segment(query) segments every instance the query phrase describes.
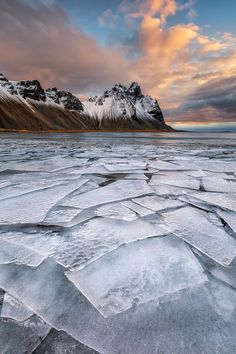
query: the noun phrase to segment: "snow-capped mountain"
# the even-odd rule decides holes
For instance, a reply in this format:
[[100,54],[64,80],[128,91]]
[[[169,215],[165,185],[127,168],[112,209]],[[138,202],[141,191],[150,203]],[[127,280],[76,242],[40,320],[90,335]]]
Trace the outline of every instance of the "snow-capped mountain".
[[100,130],[104,129],[113,130],[139,130],[152,129],[169,131],[173,129],[165,124],[162,112],[157,101],[149,96],[142,95],[140,86],[135,82],[128,88],[120,84],[116,84],[111,90],[105,91],[103,95],[94,97],[82,102],[70,92],[63,90],[59,90],[55,87],[44,90],[38,80],[32,80],[10,81],[0,73],[0,129],[33,130]]
[[96,96],[88,100],[83,102],[84,112],[93,117],[98,119],[101,125],[103,125],[107,119],[121,121],[119,120],[127,121],[127,123],[132,123],[136,126],[142,126],[148,128],[161,128],[165,124],[162,112],[157,101],[149,96],[143,95],[140,86],[135,81],[128,88],[120,84],[116,84],[109,90],[105,91],[102,96]]
[[42,88],[40,82],[36,80],[9,81],[4,75],[0,74],[0,86],[6,89],[10,94],[15,95],[20,95],[25,99],[29,98],[37,101],[50,102],[54,102],[60,105],[64,108],[71,110],[75,110],[82,111],[83,107],[80,101],[77,97],[73,95],[69,92],[64,90],[59,90],[56,88],[49,88],[45,90]]

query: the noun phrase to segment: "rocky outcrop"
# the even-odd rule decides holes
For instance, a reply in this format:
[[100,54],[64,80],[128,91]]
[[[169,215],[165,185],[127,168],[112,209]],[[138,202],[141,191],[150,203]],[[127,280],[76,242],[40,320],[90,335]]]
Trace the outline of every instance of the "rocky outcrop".
[[54,102],[61,105],[65,108],[70,110],[83,111],[83,106],[81,102],[76,96],[72,95],[69,91],[61,90],[57,90],[57,88],[55,87],[53,88],[49,88],[45,90],[46,97],[49,102]]
[[15,95],[19,95],[23,97],[25,99],[29,98],[38,101],[46,101],[46,97],[45,93],[40,84],[38,80],[36,80],[10,81],[4,76],[0,73],[0,85],[6,89],[10,94]]

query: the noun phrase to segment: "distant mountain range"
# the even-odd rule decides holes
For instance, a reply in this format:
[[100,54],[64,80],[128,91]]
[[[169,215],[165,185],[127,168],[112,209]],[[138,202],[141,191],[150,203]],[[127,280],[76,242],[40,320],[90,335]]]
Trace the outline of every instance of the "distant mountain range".
[[82,102],[70,92],[53,88],[43,89],[38,80],[10,81],[0,73],[0,129],[15,130],[43,131],[54,130],[149,130],[172,131],[174,130],[165,123],[162,112],[157,101],[149,96],[143,95],[140,86],[135,82],[128,88],[120,84],[116,84],[109,90],[105,91],[103,95],[94,97]]

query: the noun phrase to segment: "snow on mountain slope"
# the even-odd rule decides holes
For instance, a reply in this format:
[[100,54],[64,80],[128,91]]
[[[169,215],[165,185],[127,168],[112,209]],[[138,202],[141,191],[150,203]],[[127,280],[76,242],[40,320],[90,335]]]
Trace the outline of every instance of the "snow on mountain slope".
[[0,73],[0,129],[29,130],[37,131],[42,130],[95,130],[99,129],[118,130],[138,130],[153,129],[169,131],[173,129],[165,124],[162,113],[157,101],[149,96],[144,96],[138,84],[134,83],[128,88],[120,84],[116,84],[111,90],[105,92],[102,96],[90,98],[89,100],[82,102],[70,92],[63,90],[59,90],[55,87],[44,90],[41,86],[39,80],[33,80],[11,81]]
[[172,129],[165,124],[162,112],[157,101],[149,96],[144,96],[138,83],[133,82],[129,88],[126,87],[120,84],[117,84],[109,90],[104,92],[103,96],[96,96],[83,102],[84,110],[85,113],[92,117],[96,117],[102,126],[104,124],[104,120],[109,119],[117,121],[122,120],[132,123],[136,126],[141,126],[144,128],[165,128],[170,130]]

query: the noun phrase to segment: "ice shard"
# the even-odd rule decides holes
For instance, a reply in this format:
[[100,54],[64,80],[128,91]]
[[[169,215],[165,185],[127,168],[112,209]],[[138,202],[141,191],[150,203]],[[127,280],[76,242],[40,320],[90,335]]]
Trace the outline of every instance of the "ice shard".
[[216,226],[209,221],[205,212],[196,209],[192,207],[186,207],[175,211],[169,212],[165,214],[165,228],[188,243],[220,264],[227,266],[232,262],[236,255],[236,240],[227,234],[224,229]]

